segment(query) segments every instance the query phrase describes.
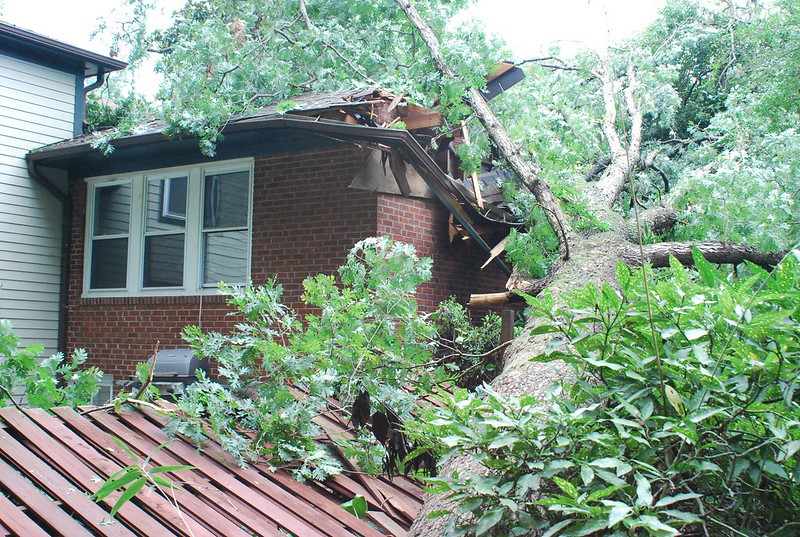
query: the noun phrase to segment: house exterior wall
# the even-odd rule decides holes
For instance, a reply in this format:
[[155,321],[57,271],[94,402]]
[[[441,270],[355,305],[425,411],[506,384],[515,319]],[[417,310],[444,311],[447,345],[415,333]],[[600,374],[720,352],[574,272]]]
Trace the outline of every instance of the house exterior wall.
[[28,175],[24,154],[34,148],[73,136],[76,95],[76,75],[32,63],[0,53],[0,286],[0,317],[11,321],[23,344],[43,343],[46,355],[55,352],[57,346],[61,244],[61,205],[55,198]]
[[494,263],[481,270],[481,266],[488,258],[488,254],[472,241],[457,240],[450,244],[448,233],[449,212],[438,200],[405,198],[399,195],[381,194],[378,199],[378,219],[377,234],[413,244],[419,256],[430,257],[434,260],[431,280],[422,285],[418,292],[418,303],[424,311],[434,311],[439,303],[451,296],[455,296],[460,303],[467,303],[470,294],[496,292],[504,289],[507,277]]
[[[366,237],[385,234],[395,239],[414,243],[420,255],[434,257],[434,282],[423,285],[419,297],[420,305],[429,312],[442,300],[453,294],[462,298],[473,292],[496,290],[506,279],[493,266],[482,272],[476,271],[486,256],[466,244],[451,246],[447,238],[447,212],[436,200],[420,200],[349,188],[350,183],[362,165],[366,154],[359,149],[347,147],[255,158],[252,232],[251,279],[258,285],[274,277],[284,288],[284,304],[304,311],[301,299],[303,278],[318,273],[333,274],[344,261],[348,252],[355,243]],[[72,183],[73,215],[70,278],[68,347],[86,347],[91,363],[120,379],[131,375],[135,363],[145,360],[152,352],[158,340],[161,349],[186,345],[180,338],[180,330],[188,324],[199,325],[206,330],[228,331],[238,319],[225,304],[222,296],[82,298],[87,185],[81,180]]]

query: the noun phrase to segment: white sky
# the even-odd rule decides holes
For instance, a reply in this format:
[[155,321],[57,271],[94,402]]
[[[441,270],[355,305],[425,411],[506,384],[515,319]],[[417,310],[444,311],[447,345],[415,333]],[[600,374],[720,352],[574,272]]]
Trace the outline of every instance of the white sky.
[[[508,59],[521,60],[541,55],[552,45],[558,45],[564,53],[570,53],[581,47],[603,48],[607,44],[632,35],[644,28],[655,16],[666,0],[478,0],[468,13],[484,22],[490,33],[498,33],[509,43],[516,57]],[[108,40],[90,39],[91,34],[98,28],[98,17],[106,17],[110,24],[114,19],[112,9],[125,3],[121,0],[0,0],[0,19],[7,22],[97,53],[109,54]],[[161,24],[165,24],[173,10],[182,4],[183,0],[157,0]],[[157,81],[141,75],[137,79],[137,90],[149,95],[155,92]]]

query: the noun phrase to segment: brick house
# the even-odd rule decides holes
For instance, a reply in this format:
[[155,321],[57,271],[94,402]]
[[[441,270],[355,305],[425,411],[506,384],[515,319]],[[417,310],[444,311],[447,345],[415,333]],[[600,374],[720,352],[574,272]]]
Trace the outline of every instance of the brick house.
[[[428,312],[452,294],[463,300],[471,293],[502,290],[509,269],[499,260],[482,269],[491,249],[508,231],[509,213],[491,202],[479,210],[470,188],[447,173],[455,170],[452,153],[446,148],[431,154],[420,145],[441,120],[437,113],[399,100],[383,91],[371,91],[295,97],[296,111],[279,115],[273,106],[230,122],[213,158],[202,155],[196,139],[167,139],[161,123],[153,122],[145,132],[116,140],[112,154],[105,156],[90,146],[91,137],[78,137],[28,153],[29,163],[47,177],[48,170],[67,174],[71,221],[66,346],[88,348],[92,363],[115,377],[128,377],[134,364],[148,357],[158,340],[162,348],[181,346],[179,332],[190,323],[208,330],[227,330],[233,322],[224,298],[216,292],[216,282],[259,284],[274,276],[284,287],[284,302],[300,308],[301,282],[309,274],[334,272],[354,244],[365,237],[383,235],[414,244],[419,255],[434,258],[433,279],[420,289],[417,301]],[[404,119],[408,130],[379,127],[395,117]]]

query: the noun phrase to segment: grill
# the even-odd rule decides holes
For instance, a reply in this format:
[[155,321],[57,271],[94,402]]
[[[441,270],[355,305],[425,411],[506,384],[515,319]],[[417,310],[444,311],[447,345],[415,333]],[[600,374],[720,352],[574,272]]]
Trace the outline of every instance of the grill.
[[[207,374],[208,372],[208,360],[199,358],[193,353],[191,349],[181,348],[176,349],[166,349],[158,351],[155,357],[155,364],[153,370],[153,382],[181,382],[185,384],[190,384],[196,380],[196,371],[200,370]],[[149,364],[153,364],[153,356],[148,361]]]
[[[186,386],[197,380],[196,371],[202,371],[208,375],[208,362],[206,358],[200,359],[189,349],[183,348],[159,350],[156,355],[149,358],[148,363],[153,365],[152,386],[159,390],[162,396],[173,396],[183,393]],[[128,381],[120,381],[116,383],[130,389],[136,389],[142,385],[137,379],[133,378]]]

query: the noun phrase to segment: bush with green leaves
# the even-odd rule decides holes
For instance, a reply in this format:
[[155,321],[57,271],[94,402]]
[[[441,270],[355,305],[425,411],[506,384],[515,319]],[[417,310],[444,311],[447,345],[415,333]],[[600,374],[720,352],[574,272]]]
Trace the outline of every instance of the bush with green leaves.
[[437,331],[437,346],[436,357],[444,368],[452,372],[454,382],[458,386],[470,389],[484,382],[489,382],[499,373],[502,356],[502,347],[500,347],[501,317],[492,311],[481,317],[480,323],[475,323],[466,307],[458,303],[455,297],[451,297],[439,305],[433,317],[433,321]]
[[20,348],[19,343],[20,338],[13,331],[11,323],[3,318],[0,322],[0,407],[11,403],[12,394],[24,393],[23,403],[32,407],[48,408],[56,406],[75,406],[88,403],[99,390],[98,383],[102,378],[102,372],[96,367],[81,369],[88,357],[84,349],[76,349],[68,359],[61,353],[57,353],[47,358],[40,359],[44,347],[38,344]]
[[[281,302],[282,287],[273,281],[262,287],[221,287],[238,313],[244,317],[231,333],[204,332],[197,327],[187,327],[183,336],[200,356],[212,358],[218,366],[220,383],[203,376],[190,386],[177,404],[187,417],[174,420],[168,429],[202,441],[206,424],[220,440],[224,448],[242,460],[263,456],[276,466],[289,465],[299,477],[321,478],[340,471],[339,463],[316,439],[326,433],[313,421],[320,413],[328,411],[333,397],[342,407],[350,406],[362,391],[370,394],[373,408],[387,406],[402,419],[410,418],[418,393],[428,393],[442,371],[435,368],[433,339],[436,332],[426,316],[419,312],[414,296],[418,285],[430,278],[431,259],[418,259],[412,246],[381,237],[360,241],[349,254],[336,279],[333,275],[319,275],[305,279],[303,300],[312,313],[302,316]],[[377,469],[383,454],[382,448],[363,436],[370,434],[363,430],[347,448],[349,455],[357,456],[365,469]],[[334,441],[347,442],[337,436]]]
[[[483,465],[484,475],[455,475],[433,479],[434,490],[447,494],[457,507],[449,535],[632,536],[714,535],[735,536],[791,536],[800,532],[800,426],[800,252],[794,250],[772,274],[751,265],[748,278],[727,276],[695,253],[696,272],[674,263],[662,274],[618,267],[619,288],[589,286],[564,298],[567,306],[555,308],[553,298],[528,299],[534,314],[544,318],[536,333],[553,335],[545,360],[562,359],[574,370],[576,380],[554,387],[549,400],[503,397],[487,388],[477,395],[460,392],[415,425],[417,434],[448,456],[456,452],[471,454]],[[644,285],[642,274],[646,272],[650,287]]]

